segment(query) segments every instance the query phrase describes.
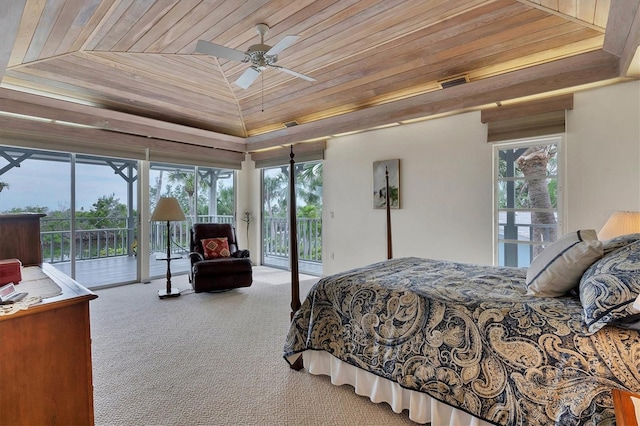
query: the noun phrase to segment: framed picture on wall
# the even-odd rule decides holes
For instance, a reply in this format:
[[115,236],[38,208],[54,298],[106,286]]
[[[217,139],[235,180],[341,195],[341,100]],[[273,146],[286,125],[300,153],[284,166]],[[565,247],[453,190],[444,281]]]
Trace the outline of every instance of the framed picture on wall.
[[389,182],[389,190],[390,208],[395,209],[400,209],[400,159],[393,159],[391,160],[377,161],[373,163],[373,209],[386,209],[386,173],[388,170]]

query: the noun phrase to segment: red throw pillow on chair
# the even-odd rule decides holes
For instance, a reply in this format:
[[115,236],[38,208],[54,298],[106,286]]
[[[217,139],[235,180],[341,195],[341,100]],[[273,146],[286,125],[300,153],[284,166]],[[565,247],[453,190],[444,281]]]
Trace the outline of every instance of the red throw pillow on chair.
[[201,240],[204,252],[205,259],[212,259],[224,257],[230,257],[231,254],[229,249],[228,240],[226,236],[221,238],[213,238],[205,239]]

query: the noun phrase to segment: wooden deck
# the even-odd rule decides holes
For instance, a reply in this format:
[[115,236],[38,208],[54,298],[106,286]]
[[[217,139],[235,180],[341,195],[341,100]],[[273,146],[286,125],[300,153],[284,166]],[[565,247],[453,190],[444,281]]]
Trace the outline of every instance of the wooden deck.
[[[105,286],[110,286],[123,283],[131,283],[137,281],[137,259],[133,256],[119,256],[106,258],[76,261],[76,269],[75,280],[84,286],[90,289],[94,289]],[[166,261],[157,261],[155,255],[152,255],[149,262],[150,268],[150,279],[158,278],[166,275]],[[189,258],[176,259],[171,261],[171,269],[172,275],[179,275],[188,273],[189,267]],[[71,276],[71,262],[53,263],[52,266]]]
[[[137,257],[118,256],[106,258],[76,261],[76,269],[75,280],[87,288],[92,289],[126,283],[137,282]],[[166,275],[166,262],[157,260],[155,255],[152,255],[149,262],[151,279],[160,278]],[[173,276],[187,274],[189,270],[189,259],[185,257],[171,261],[171,272]],[[322,265],[312,262],[305,262],[301,261],[299,269],[301,273],[317,276],[322,276]],[[288,269],[288,259],[273,258],[268,260],[268,266],[279,268]],[[64,262],[51,264],[71,277],[71,262]]]

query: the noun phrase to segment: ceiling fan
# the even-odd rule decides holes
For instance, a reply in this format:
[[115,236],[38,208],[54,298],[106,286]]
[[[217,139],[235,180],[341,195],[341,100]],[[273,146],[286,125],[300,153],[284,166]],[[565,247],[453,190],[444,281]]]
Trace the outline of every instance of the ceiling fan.
[[256,30],[261,38],[260,44],[251,45],[246,52],[244,52],[208,42],[204,40],[198,40],[196,47],[196,52],[202,53],[226,59],[247,63],[251,63],[251,67],[246,70],[234,83],[244,89],[248,88],[267,67],[271,67],[308,81],[316,81],[313,78],[289,69],[276,65],[279,53],[294,43],[300,37],[291,35],[286,36],[275,45],[271,46],[264,44],[264,37],[269,30],[269,26],[262,23],[255,26]]

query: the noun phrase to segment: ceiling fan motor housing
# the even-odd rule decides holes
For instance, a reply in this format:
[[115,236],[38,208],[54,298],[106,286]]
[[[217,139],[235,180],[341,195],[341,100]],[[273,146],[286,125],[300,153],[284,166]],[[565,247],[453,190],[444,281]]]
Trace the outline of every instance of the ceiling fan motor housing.
[[251,46],[250,46],[246,52],[249,58],[250,62],[258,66],[263,67],[277,63],[278,55],[265,55],[271,48],[271,46],[264,44],[256,44]]

